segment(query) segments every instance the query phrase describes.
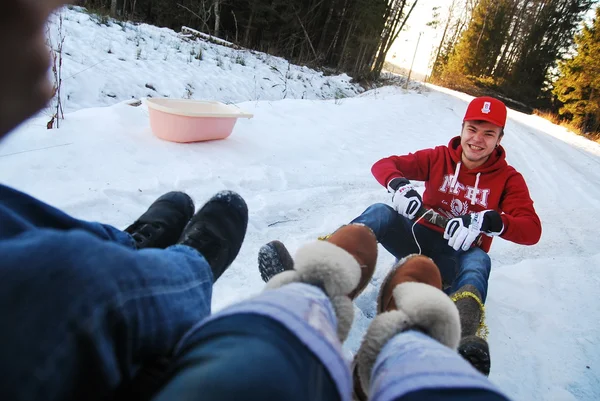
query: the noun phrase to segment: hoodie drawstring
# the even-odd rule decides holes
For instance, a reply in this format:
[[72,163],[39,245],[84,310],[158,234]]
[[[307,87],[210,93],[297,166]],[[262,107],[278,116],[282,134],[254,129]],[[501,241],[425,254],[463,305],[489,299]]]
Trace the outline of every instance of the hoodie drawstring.
[[478,191],[478,186],[480,178],[481,173],[479,171],[476,176],[475,186],[471,199],[471,205],[475,205],[476,200]]
[[[458,178],[460,171],[462,162],[458,162],[456,166],[456,169],[453,177],[450,183],[450,187],[454,192],[456,188],[455,188],[458,182]],[[479,172],[476,176],[475,187],[474,185],[474,190],[471,197],[471,205],[475,205],[475,204],[477,200],[478,186],[480,178],[481,172]]]
[[459,174],[461,166],[461,162],[458,162],[456,168],[455,173],[452,179],[450,184],[450,188],[453,190],[455,190],[455,186],[457,185],[458,179]]

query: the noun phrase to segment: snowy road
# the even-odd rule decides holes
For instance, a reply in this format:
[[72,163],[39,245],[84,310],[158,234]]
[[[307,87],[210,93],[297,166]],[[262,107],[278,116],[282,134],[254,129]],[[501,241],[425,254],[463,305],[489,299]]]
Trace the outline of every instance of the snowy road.
[[[240,107],[255,114],[255,119],[238,123],[232,136],[225,141],[187,145],[166,143],[151,136],[145,107],[134,108],[123,104],[107,108],[82,110],[68,115],[62,130],[47,132],[41,120],[29,123],[0,145],[0,181],[35,195],[81,218],[101,220],[123,228],[162,193],[174,189],[186,190],[200,204],[218,190],[226,188],[237,191],[246,198],[251,212],[247,239],[236,262],[215,286],[215,310],[260,291],[263,285],[256,268],[256,252],[267,240],[280,239],[294,252],[300,245],[332,230],[361,213],[371,203],[389,201],[389,196],[370,174],[370,166],[380,158],[447,143],[459,130],[468,97],[444,90],[406,93],[397,88],[385,88],[350,99],[335,101],[291,100],[241,103]],[[600,400],[600,307],[600,245],[595,217],[600,215],[600,146],[572,135],[542,119],[510,111],[504,142],[508,161],[524,175],[543,223],[543,236],[539,244],[528,248],[496,239],[490,253],[493,263],[487,307],[492,357],[492,380],[517,400]],[[381,247],[378,270],[366,292],[357,300],[358,316],[345,349],[354,351],[374,309],[377,287],[393,260]]]

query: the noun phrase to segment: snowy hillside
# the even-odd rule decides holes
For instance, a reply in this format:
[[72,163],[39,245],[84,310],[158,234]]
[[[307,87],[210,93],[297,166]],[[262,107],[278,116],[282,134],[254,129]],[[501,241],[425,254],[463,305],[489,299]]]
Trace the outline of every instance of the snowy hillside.
[[[226,103],[256,100],[278,100],[286,98],[324,99],[352,97],[363,90],[359,86],[351,83],[348,75],[326,76],[311,69],[290,64],[284,59],[248,50],[238,50],[191,38],[189,34],[143,24],[116,21],[87,13],[78,7],[72,7],[55,14],[48,28],[54,49],[60,42],[60,38],[64,36],[63,61],[63,102],[66,112],[83,108],[110,105],[133,98],[148,97],[167,97],[217,100]],[[58,27],[61,14],[63,21],[62,30]]]
[[[447,143],[458,133],[469,96],[435,87],[421,94],[388,87],[340,100],[314,100],[334,92],[318,91],[329,80],[332,89],[346,85],[347,77],[324,77],[307,69],[294,69],[295,82],[294,93],[299,98],[303,81],[313,89],[304,99],[282,99],[281,87],[266,89],[257,97],[251,88],[257,71],[270,72],[257,58],[267,58],[285,71],[284,60],[246,53],[246,68],[218,48],[207,44],[201,61],[186,62],[193,45],[181,42],[181,54],[175,49],[176,33],[151,27],[138,28],[155,35],[140,41],[142,59],[136,59],[136,33],[117,26],[99,29],[83,13],[67,12],[72,27],[69,74],[105,61],[75,76],[67,86],[71,99],[70,110],[83,109],[67,114],[61,130],[45,130],[46,116],[31,120],[0,144],[0,182],[28,192],[80,218],[102,221],[123,228],[143,212],[156,197],[169,190],[185,190],[200,205],[221,188],[237,191],[247,200],[250,212],[249,233],[238,258],[215,286],[213,306],[216,310],[261,291],[263,284],[257,270],[257,253],[261,245],[275,238],[284,241],[291,251],[351,220],[374,202],[390,202],[389,196],[370,174],[371,165],[380,158]],[[509,161],[525,176],[543,224],[543,235],[539,245],[527,247],[496,239],[490,253],[493,263],[487,306],[492,362],[491,379],[516,400],[600,400],[600,310],[598,306],[600,253],[595,216],[600,215],[600,145],[574,135],[538,117],[510,111],[503,144]],[[252,120],[241,120],[227,140],[192,144],[176,144],[156,139],[149,128],[147,106],[135,107],[120,103],[107,107],[86,108],[149,95],[146,83],[154,85],[159,95],[183,97],[187,81],[188,76],[198,98],[236,101],[241,109],[255,114]],[[381,247],[378,268],[371,285],[357,301],[356,321],[344,349],[352,353],[375,311],[376,290],[394,259]],[[217,50],[229,68],[216,67]],[[156,46],[164,52],[150,52]]]

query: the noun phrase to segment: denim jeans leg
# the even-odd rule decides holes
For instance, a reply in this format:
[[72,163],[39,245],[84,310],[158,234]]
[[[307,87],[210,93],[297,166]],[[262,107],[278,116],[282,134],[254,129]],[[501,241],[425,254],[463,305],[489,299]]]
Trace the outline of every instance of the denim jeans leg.
[[191,328],[182,339],[176,349],[172,369],[163,387],[152,401],[181,400],[291,400],[311,400],[320,401],[333,400],[350,401],[352,387],[348,361],[343,357],[342,346],[337,336],[337,320],[331,301],[320,288],[302,283],[292,283],[277,289],[268,290],[248,300],[232,305]]
[[204,401],[234,401],[241,400],[252,401],[275,400],[298,401],[335,401],[340,399],[337,389],[327,370],[318,358],[290,331],[281,324],[270,318],[256,314],[235,314],[216,320],[203,327],[190,338],[175,360],[163,386],[152,399],[152,401],[191,400]]
[[[0,332],[0,379],[0,399],[31,400],[103,400],[109,398],[118,386],[135,375],[140,366],[159,357],[171,354],[176,344],[190,327],[210,314],[213,278],[210,267],[202,255],[187,246],[173,246],[165,250],[151,249],[135,251],[79,230],[60,231],[49,230],[42,236],[28,235],[20,248],[7,252],[0,241],[0,252],[3,256],[0,285],[0,311],[5,329]],[[27,249],[36,249],[35,257],[28,257]]]
[[482,302],[485,302],[487,296],[488,282],[491,269],[491,260],[488,254],[480,248],[473,248],[459,255],[459,270],[458,275],[452,287],[452,292],[459,290],[463,285],[470,284],[475,286],[482,296]]
[[92,222],[81,221],[82,224],[88,225],[88,229],[94,232],[100,232],[99,236],[107,238],[107,240],[115,242],[130,248],[136,249],[137,247],[135,241],[132,236],[128,233],[110,225]]
[[387,342],[377,357],[371,376],[370,401],[414,401],[419,400],[452,401],[464,400],[503,401],[508,400],[486,377],[477,371],[455,351],[441,344],[425,334],[417,331],[407,331],[398,334]]
[[[389,252],[399,260],[411,254],[419,253],[419,248],[415,241],[415,237],[421,246],[422,253],[426,254],[429,247],[430,230],[420,224],[416,224],[400,214],[388,205],[380,203],[370,206],[359,216],[350,223],[359,223],[368,226],[375,234],[379,243]],[[415,236],[413,237],[413,225],[414,227]]]
[[449,247],[454,252],[446,252],[438,250],[432,253],[431,258],[437,266],[440,272],[442,279],[442,286],[445,292],[449,293],[457,277],[459,269],[459,257],[455,251]]
[[81,230],[91,234],[101,239],[115,242],[130,248],[135,248],[135,242],[129,234],[112,226],[95,222],[90,222],[77,219],[52,206],[49,205],[33,197],[9,187],[0,185],[0,203],[23,219],[23,223],[33,227],[44,229],[45,228],[60,230]]

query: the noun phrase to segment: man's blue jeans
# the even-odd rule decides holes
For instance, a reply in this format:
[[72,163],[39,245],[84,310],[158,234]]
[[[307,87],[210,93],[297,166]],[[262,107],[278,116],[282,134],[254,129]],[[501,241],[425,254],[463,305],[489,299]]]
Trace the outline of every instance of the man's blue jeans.
[[274,400],[299,401],[332,401],[341,400],[338,390],[327,369],[318,357],[307,349],[295,334],[284,326],[271,318],[254,313],[246,313],[232,315],[213,321],[188,337],[170,366],[170,370],[151,401],[191,400],[216,401],[235,401],[240,400],[251,401]]
[[170,354],[181,337],[191,326],[210,313],[213,278],[209,265],[200,253],[186,246],[174,246],[167,249],[135,250],[133,238],[112,226],[78,220],[36,199],[0,184],[0,315],[3,319],[0,334],[0,400],[76,400],[107,399],[117,386],[135,375],[142,364]]
[[[151,401],[238,401],[280,400],[293,401],[351,401],[352,385],[349,360],[344,359],[336,332],[337,320],[330,300],[321,289],[307,284],[293,283],[274,290],[268,290],[250,299],[229,307],[195,326],[185,335],[176,350],[169,373]],[[442,345],[423,333],[409,331],[398,335],[388,342],[379,355],[372,372],[370,394],[373,401],[411,401],[427,399],[433,401],[506,401],[505,397],[482,375],[478,372],[455,351]]]
[[[385,204],[374,204],[351,222],[364,224],[373,230],[379,242],[386,250],[399,259],[409,255],[418,253],[419,249],[415,241],[415,236],[421,248],[421,253],[431,258],[439,268],[446,292],[453,293],[466,284],[470,284],[476,287],[482,296],[482,302],[486,300],[489,276],[491,268],[491,261],[487,253],[479,248],[472,248],[467,251],[456,251],[449,246],[441,234],[414,222],[399,214],[391,207]],[[414,238],[412,231],[414,226]]]

